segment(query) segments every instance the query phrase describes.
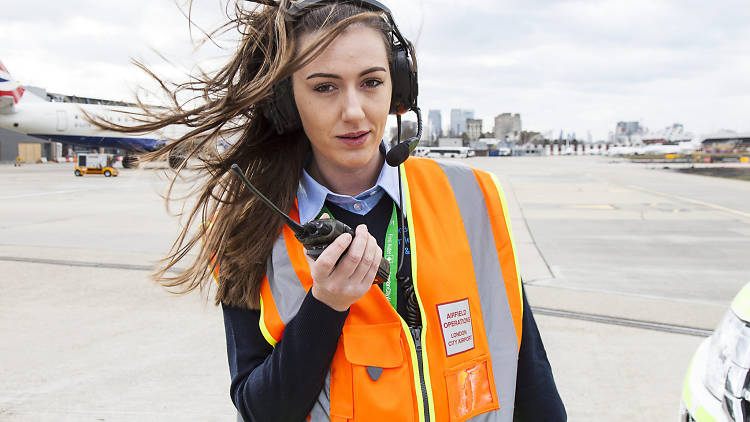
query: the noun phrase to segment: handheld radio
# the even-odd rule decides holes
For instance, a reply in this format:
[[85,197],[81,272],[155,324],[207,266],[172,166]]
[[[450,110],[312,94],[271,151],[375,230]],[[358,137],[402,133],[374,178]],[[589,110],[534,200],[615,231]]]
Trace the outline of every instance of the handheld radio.
[[[340,235],[344,233],[349,233],[353,238],[355,234],[351,228],[342,222],[332,219],[315,219],[303,225],[296,222],[274,204],[252,185],[237,164],[232,164],[231,168],[240,178],[248,189],[250,189],[259,199],[282,217],[286,225],[294,232],[295,236],[302,244],[306,250],[307,255],[316,260],[326,247],[331,243]],[[379,284],[388,280],[390,272],[390,263],[384,258],[381,259],[373,284]]]

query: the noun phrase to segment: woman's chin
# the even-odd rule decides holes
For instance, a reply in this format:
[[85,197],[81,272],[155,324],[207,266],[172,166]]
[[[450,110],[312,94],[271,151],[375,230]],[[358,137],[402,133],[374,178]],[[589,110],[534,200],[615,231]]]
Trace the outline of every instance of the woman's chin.
[[380,150],[376,149],[373,152],[369,151],[353,151],[340,157],[337,161],[338,165],[349,170],[364,170],[375,166],[374,161],[377,161],[377,156]]

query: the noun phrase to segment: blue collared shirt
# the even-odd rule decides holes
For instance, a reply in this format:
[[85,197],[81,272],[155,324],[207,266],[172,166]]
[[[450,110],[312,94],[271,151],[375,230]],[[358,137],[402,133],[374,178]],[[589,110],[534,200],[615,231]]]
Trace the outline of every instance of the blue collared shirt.
[[322,209],[325,201],[327,200],[348,211],[361,215],[367,214],[380,200],[384,193],[389,195],[400,209],[399,192],[399,180],[397,168],[390,166],[384,161],[378,178],[374,186],[355,196],[343,195],[335,193],[323,186],[310,176],[308,172],[304,170],[298,187],[297,196],[300,214],[300,223],[304,224],[316,218]]

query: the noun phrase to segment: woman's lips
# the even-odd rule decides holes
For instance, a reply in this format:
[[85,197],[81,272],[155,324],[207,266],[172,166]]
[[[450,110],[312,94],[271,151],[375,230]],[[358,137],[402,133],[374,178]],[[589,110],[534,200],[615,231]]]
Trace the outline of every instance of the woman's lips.
[[362,131],[349,133],[339,136],[335,137],[340,140],[346,144],[350,146],[356,146],[365,143],[368,138],[370,134],[370,131]]

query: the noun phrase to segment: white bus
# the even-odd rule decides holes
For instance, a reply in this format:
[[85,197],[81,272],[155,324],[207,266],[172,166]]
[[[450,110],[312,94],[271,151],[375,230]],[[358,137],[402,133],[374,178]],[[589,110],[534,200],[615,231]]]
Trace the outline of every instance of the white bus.
[[450,147],[417,147],[415,152],[417,156],[433,158],[466,158],[474,155],[472,150],[468,147],[463,147],[454,146]]

